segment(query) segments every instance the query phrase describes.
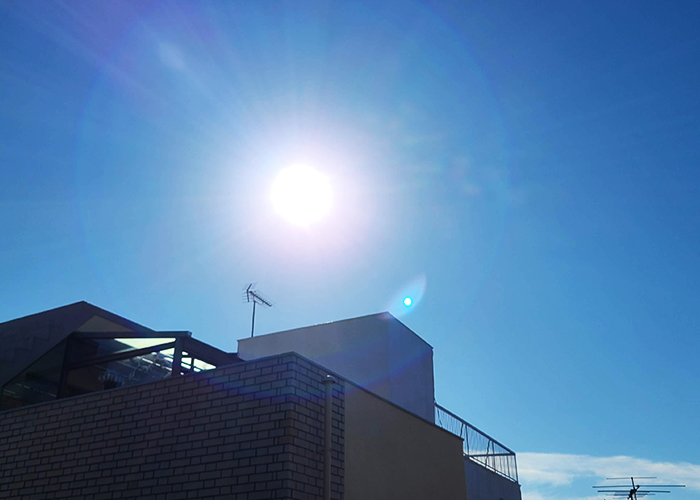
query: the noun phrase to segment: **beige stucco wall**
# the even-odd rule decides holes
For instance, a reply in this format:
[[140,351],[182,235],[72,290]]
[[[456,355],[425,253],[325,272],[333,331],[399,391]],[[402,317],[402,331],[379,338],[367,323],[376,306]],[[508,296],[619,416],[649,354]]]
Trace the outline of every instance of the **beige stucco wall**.
[[428,422],[409,413],[374,395],[347,383],[346,387],[345,412],[345,500],[424,500],[429,499],[452,500],[466,500],[465,476],[461,439]]

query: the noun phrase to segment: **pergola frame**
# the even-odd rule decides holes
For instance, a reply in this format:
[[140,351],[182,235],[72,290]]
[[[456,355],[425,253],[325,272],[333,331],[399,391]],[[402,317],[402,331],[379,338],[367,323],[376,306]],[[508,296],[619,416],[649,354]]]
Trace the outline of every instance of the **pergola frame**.
[[[193,360],[190,365],[191,369],[183,368],[183,353],[187,352],[187,358],[200,360],[210,365],[217,366],[233,363],[239,360],[238,356],[221,350],[193,338],[190,331],[159,331],[146,334],[142,332],[126,331],[96,332],[81,332],[74,332],[66,338],[67,343],[60,378],[58,393],[58,398],[63,397],[65,384],[70,371],[98,364],[122,360],[166,350],[173,349],[173,356],[170,376],[173,377],[193,371]],[[76,340],[138,339],[175,339],[171,341],[147,347],[125,349],[109,354],[98,356],[93,356],[73,363],[69,363],[71,343]]]

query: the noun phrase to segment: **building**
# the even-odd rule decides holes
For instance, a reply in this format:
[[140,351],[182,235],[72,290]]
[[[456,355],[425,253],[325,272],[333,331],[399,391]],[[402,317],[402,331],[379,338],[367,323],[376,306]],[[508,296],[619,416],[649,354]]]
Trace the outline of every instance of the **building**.
[[181,498],[398,500],[417,499],[520,500],[515,453],[434,402],[432,348],[397,319],[385,313],[239,340],[238,353],[228,353],[197,340],[187,331],[155,331],[87,303],[81,302],[0,324],[0,499],[36,499],[63,498],[97,499],[128,498],[177,499]]

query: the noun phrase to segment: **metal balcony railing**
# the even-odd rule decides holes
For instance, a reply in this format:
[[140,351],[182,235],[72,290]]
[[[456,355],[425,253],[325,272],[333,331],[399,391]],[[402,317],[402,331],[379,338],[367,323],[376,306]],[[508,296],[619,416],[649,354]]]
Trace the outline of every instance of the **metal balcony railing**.
[[514,452],[440,405],[435,402],[435,424],[463,439],[463,452],[466,457],[484,467],[518,484],[518,478],[516,456]]

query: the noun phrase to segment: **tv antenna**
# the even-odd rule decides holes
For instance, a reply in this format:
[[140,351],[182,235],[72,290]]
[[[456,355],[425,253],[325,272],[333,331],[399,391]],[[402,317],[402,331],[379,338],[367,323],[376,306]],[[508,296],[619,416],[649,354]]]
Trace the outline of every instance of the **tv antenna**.
[[[641,484],[635,483],[635,479],[656,479],[656,477],[630,477],[631,483],[631,489],[629,485],[597,485],[592,487],[597,489],[597,493],[607,493],[614,497],[625,497],[629,500],[635,500],[660,493],[671,493],[671,490],[663,490],[659,488],[670,488],[685,487],[685,485],[653,484]],[[626,480],[627,476],[620,478],[606,478],[606,480]]]
[[244,297],[248,303],[253,302],[252,314],[251,339],[254,335],[255,317],[256,305],[259,304],[268,307],[272,307],[272,303],[261,295],[260,293],[253,289],[256,283],[251,283],[245,288]]

